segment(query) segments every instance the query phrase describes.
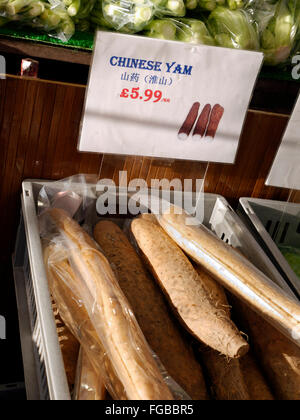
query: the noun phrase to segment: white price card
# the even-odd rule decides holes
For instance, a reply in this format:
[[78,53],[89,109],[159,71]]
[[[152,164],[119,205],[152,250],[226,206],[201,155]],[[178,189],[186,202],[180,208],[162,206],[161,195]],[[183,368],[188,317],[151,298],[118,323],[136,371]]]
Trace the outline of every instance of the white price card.
[[300,189],[300,96],[299,96],[289,121],[281,143],[266,182],[267,185],[275,186],[293,189]]
[[98,31],[93,59],[91,68],[78,149],[83,151],[114,154],[137,155],[156,157],[230,163],[234,162],[242,127],[255,82],[262,63],[263,53],[237,50],[149,38],[145,37]]

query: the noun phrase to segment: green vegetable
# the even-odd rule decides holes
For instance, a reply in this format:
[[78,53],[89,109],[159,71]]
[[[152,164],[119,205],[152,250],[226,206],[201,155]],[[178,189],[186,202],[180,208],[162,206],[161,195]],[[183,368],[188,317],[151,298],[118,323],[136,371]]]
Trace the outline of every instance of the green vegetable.
[[[261,34],[261,49],[265,57],[265,63],[271,65],[276,65],[286,61],[290,55],[296,39],[296,36],[299,25],[298,19],[299,13],[299,7],[297,0],[279,0],[275,7],[274,13],[269,15],[269,20],[263,12],[263,9],[257,8],[255,12],[255,16],[258,22]],[[266,6],[271,7],[266,2]]]
[[300,249],[286,246],[279,246],[279,248],[293,270],[299,278],[300,280]]
[[41,29],[45,31],[54,36],[58,36],[61,40],[66,41],[73,35],[75,31],[75,27],[74,23],[70,17],[65,9],[60,7],[52,8],[50,4],[45,3],[45,9],[43,13],[37,18],[30,23],[32,27]]
[[199,8],[205,10],[209,11],[213,11],[216,7],[221,6],[225,4],[225,0],[198,0],[198,4]]
[[8,16],[12,16],[15,15],[23,9],[27,7],[31,2],[32,4],[32,0],[16,0],[12,1],[9,1],[6,5],[6,9]]
[[63,0],[64,3],[67,8],[68,14],[73,17],[76,17],[76,19],[84,19],[88,18],[95,5],[95,0]]
[[257,32],[247,12],[243,10],[233,10],[223,7],[217,7],[209,16],[207,22],[208,28],[211,34],[212,34],[217,45],[224,47],[251,50],[259,50],[259,40]]
[[8,1],[5,6],[6,14],[7,18],[13,20],[22,20],[27,18],[32,19],[40,15],[44,12],[45,8],[45,4],[43,1],[35,0],[15,0],[13,1]]
[[49,8],[47,8],[42,14],[39,19],[39,20],[31,24],[34,26],[45,29],[47,32],[52,30],[57,27],[60,23],[61,22],[61,18],[59,14],[55,13],[54,11]]
[[196,19],[188,18],[182,18],[178,20],[183,24],[180,26],[178,26],[177,33],[177,38],[178,40],[190,43],[210,45],[215,45],[214,39],[210,34],[204,22]]
[[185,16],[186,11],[185,6],[184,0],[152,0],[153,3],[155,8],[155,15],[158,17],[170,16],[179,17]]
[[176,40],[176,26],[175,22],[171,19],[156,19],[151,22],[146,26],[145,30],[144,35],[148,37],[163,39],[168,40]]
[[150,37],[163,39],[170,40],[176,40],[185,42],[190,43],[198,44],[215,45],[213,39],[209,33],[205,24],[205,23],[199,20],[190,18],[181,18],[176,20],[171,18],[166,18],[164,19],[155,19],[145,28],[144,35]]
[[143,30],[153,18],[154,10],[153,3],[149,0],[103,0],[102,9],[103,7],[103,16],[108,25],[121,32],[134,33]]
[[216,7],[221,6],[227,7],[232,10],[235,10],[241,8],[245,5],[245,1],[248,1],[246,0],[185,0],[185,4],[187,9],[190,10],[194,10],[196,9],[200,11],[209,11],[209,12],[213,11]]
[[29,9],[27,13],[28,16],[32,17],[36,17],[40,15],[44,12],[45,8],[45,6],[43,2],[41,1],[37,1],[30,4]]
[[78,14],[81,4],[81,0],[74,0],[68,7],[67,11],[70,16],[76,16]]
[[43,0],[0,0],[0,6],[1,20],[0,25],[13,21],[20,25],[29,26],[48,33],[51,36],[56,37],[63,41],[67,41],[74,34],[75,30],[74,23],[66,11],[65,5],[57,0],[56,3]]
[[111,29],[113,29],[112,25],[109,24],[104,18],[102,11],[96,8],[94,8],[90,15],[90,21],[97,27]]
[[242,0],[226,0],[226,6],[228,6],[231,10],[235,10],[243,7],[244,5],[244,1]]
[[185,3],[186,9],[191,10],[193,10],[197,8],[198,4],[198,0],[185,0]]

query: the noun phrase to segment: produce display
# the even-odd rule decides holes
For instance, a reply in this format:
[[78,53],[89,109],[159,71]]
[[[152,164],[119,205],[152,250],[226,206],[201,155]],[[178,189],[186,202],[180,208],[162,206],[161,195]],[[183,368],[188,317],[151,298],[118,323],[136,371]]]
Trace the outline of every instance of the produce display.
[[0,8],[1,26],[11,22],[18,23],[19,25],[28,26],[39,31],[47,32],[51,36],[56,37],[65,42],[66,42],[74,35],[75,29],[75,24],[67,10],[64,4],[58,1],[28,0],[19,0],[7,1],[5,0],[0,2]]
[[148,0],[136,1],[103,0],[102,5],[102,9],[103,17],[109,27],[117,30],[117,31],[133,33],[141,31],[152,19],[154,15],[154,7],[153,2]]
[[208,29],[212,34],[217,45],[224,47],[241,49],[252,50],[259,50],[259,40],[257,30],[253,21],[251,21],[250,15],[244,10],[231,10],[225,7],[218,7],[210,14],[207,20]]
[[252,6],[252,16],[257,23],[260,36],[260,46],[261,50],[264,54],[266,63],[272,65],[276,65],[287,60],[295,46],[297,34],[299,29],[299,18],[300,2],[297,0],[282,0],[277,2],[273,0],[253,0]]
[[66,43],[76,33],[80,34],[85,32],[92,33],[96,28],[169,40],[239,49],[262,51],[265,56],[265,64],[272,65],[287,64],[292,55],[297,52],[300,39],[300,0],[116,0],[2,0],[0,4],[0,26],[17,26],[29,27],[39,32],[43,32]]
[[[299,399],[300,377],[299,311],[300,305],[289,299],[281,289],[272,288],[262,275],[249,261],[202,226],[181,225],[184,214],[163,213],[159,216],[145,214],[117,223],[92,214],[92,207],[78,214],[86,218],[83,227],[64,210],[45,204],[39,215],[39,223],[49,287],[65,334],[73,337],[73,350],[66,368],[73,373],[72,380],[75,384],[72,398],[79,400],[112,399],[251,400]],[[285,308],[284,326],[293,332],[289,339],[269,322],[273,320],[268,310],[270,292],[276,306]],[[235,276],[240,285],[238,294],[224,279]],[[211,267],[211,260],[223,264],[214,272]],[[206,256],[207,264],[200,257],[200,248]],[[84,206],[94,206],[83,199]]]
[[97,242],[112,265],[121,288],[132,307],[138,322],[151,348],[157,355],[169,374],[193,399],[206,400],[208,396],[201,366],[197,362],[191,346],[184,340],[180,331],[180,327],[170,312],[161,292],[146,270],[136,251],[124,233],[115,223],[108,221],[101,221],[94,227],[94,236]]
[[140,219],[132,221],[131,230],[154,275],[183,325],[198,339],[214,349],[229,357],[239,357],[248,351],[248,345],[239,332],[237,328],[230,319],[224,315],[224,311],[216,305],[215,301],[210,299],[210,295],[207,291],[206,272],[198,273],[183,252],[169,236],[165,233],[161,227]]
[[167,234],[197,263],[201,265],[225,287],[259,313],[262,313],[264,317],[290,339],[298,344],[300,343],[300,305],[289,296],[283,292],[281,288],[271,281],[248,260],[228,245],[221,241],[208,229],[202,225],[198,226],[192,225],[186,221],[191,217],[176,206],[170,206],[158,219],[160,224]]
[[88,355],[94,368],[102,373],[107,388],[111,396],[116,399],[173,400],[173,395],[165,383],[148,345],[127,300],[121,290],[114,274],[108,261],[98,249],[95,243],[81,227],[62,210],[53,208],[44,213],[42,223],[50,227],[47,233],[54,232],[49,238],[48,234],[43,238],[44,242],[51,241],[44,247],[44,258],[51,292],[60,314],[66,325],[77,339]]

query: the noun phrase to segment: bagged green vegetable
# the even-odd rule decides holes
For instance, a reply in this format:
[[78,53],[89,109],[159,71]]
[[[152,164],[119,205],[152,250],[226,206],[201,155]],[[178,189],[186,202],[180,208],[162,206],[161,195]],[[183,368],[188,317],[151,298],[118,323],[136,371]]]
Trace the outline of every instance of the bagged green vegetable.
[[50,36],[56,37],[64,42],[68,41],[71,38],[75,31],[75,25],[68,13],[64,4],[58,1],[53,0],[49,1],[35,0],[10,0],[1,3],[0,14],[1,18],[6,19],[5,23],[14,22],[20,25],[31,27],[40,31],[45,32]]
[[206,25],[203,21],[197,19],[187,18],[182,18],[178,20],[182,25],[178,25],[177,34],[177,40],[190,43],[210,45],[215,45],[215,41],[209,32]]
[[168,40],[174,40],[197,44],[215,45],[214,41],[207,28],[204,22],[197,19],[189,18],[171,19],[173,18],[166,18],[164,19],[155,19],[145,28],[144,35],[150,37],[163,39]]
[[298,248],[291,247],[287,246],[279,246],[279,248],[285,258],[295,273],[299,278],[300,281],[300,249]]
[[95,4],[95,0],[63,0],[64,3],[67,9],[68,14],[72,17],[76,18],[77,19],[86,19],[90,14]]
[[235,10],[241,8],[245,6],[245,1],[243,0],[226,0],[226,6],[230,8],[231,10]]
[[89,16],[89,21],[94,28],[109,29],[113,29],[113,26],[108,23],[104,18],[102,8],[102,3],[100,0],[96,0],[95,6],[94,7]]
[[176,40],[176,24],[173,19],[169,19],[165,18],[167,19],[154,19],[150,24],[146,26],[144,32],[143,30],[143,35],[147,36],[148,37],[161,39],[168,40]]
[[222,6],[215,8],[208,18],[207,23],[208,29],[213,37],[216,44],[217,45],[224,47],[249,50],[259,50],[259,39],[257,30],[254,22],[250,15],[244,9],[235,10],[231,10],[228,8]]
[[154,3],[150,0],[103,0],[102,7],[103,17],[108,26],[120,32],[131,33],[142,31],[147,26],[154,16]]
[[279,0],[275,2],[270,0],[254,0],[250,3],[253,10],[252,14],[258,25],[261,43],[261,50],[264,54],[264,63],[270,65],[277,65],[286,62],[295,46],[297,34],[299,26],[299,11],[300,7],[299,0]]
[[235,10],[241,8],[245,5],[245,0],[185,0],[186,7],[189,11],[190,10],[209,11],[210,12],[214,10],[215,8],[219,6],[223,6],[227,7],[231,10]]
[[180,17],[185,16],[186,12],[186,10],[184,0],[152,0],[155,8],[155,16],[160,17],[169,16]]

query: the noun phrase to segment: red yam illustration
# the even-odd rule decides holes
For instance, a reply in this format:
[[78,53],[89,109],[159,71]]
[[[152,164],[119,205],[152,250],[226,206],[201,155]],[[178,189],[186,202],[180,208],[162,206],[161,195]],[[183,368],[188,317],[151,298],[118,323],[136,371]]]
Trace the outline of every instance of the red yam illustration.
[[211,111],[211,106],[210,104],[206,104],[203,109],[198,119],[193,132],[193,138],[196,140],[200,140],[200,138],[204,136],[209,119],[209,118]]
[[224,108],[221,105],[217,104],[212,108],[212,109],[210,117],[210,121],[209,121],[206,133],[206,136],[209,137],[214,138],[219,124],[224,112]]
[[180,128],[178,132],[178,138],[181,140],[186,140],[188,137],[193,127],[198,115],[199,107],[200,109],[200,104],[199,102],[195,102],[192,106],[185,120]]

